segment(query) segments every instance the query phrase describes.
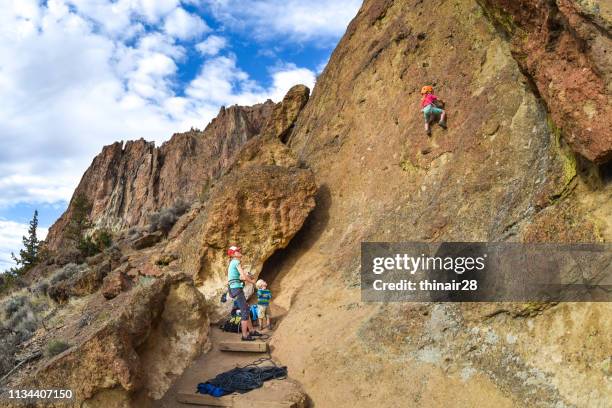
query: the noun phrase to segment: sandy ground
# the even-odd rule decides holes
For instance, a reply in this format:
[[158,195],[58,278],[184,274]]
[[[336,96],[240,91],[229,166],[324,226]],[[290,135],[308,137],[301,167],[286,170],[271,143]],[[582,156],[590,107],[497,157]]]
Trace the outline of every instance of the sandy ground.
[[[181,392],[195,392],[198,384],[214,377],[218,374],[238,366],[243,366],[262,358],[270,357],[269,353],[228,352],[219,350],[219,343],[228,340],[237,342],[240,338],[240,334],[229,333],[221,331],[217,326],[211,326],[211,337],[212,347],[210,351],[197,358],[174,383],[162,399],[154,402],[152,406],[161,408],[180,407],[192,407],[196,405],[184,404],[177,401],[177,395]],[[247,406],[251,407],[268,406],[270,401],[297,401],[300,397],[304,399],[300,385],[295,381],[289,378],[284,380],[271,380],[264,383],[263,387],[244,394],[234,394],[234,406]],[[279,318],[285,313],[282,309],[273,307],[272,312],[273,325],[278,323]],[[263,333],[273,335],[273,331],[264,330]],[[275,361],[279,366],[283,362]]]

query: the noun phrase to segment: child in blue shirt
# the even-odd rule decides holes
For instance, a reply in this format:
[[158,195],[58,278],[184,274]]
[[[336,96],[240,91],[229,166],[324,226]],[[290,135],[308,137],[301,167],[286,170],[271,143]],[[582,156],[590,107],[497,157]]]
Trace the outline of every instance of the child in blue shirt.
[[[270,318],[268,309],[269,307],[269,303],[272,297],[271,292],[267,287],[267,284],[264,280],[260,279],[256,282],[257,291],[258,305],[258,315],[259,327],[262,329],[270,327]],[[267,325],[263,326],[264,321],[264,317]]]

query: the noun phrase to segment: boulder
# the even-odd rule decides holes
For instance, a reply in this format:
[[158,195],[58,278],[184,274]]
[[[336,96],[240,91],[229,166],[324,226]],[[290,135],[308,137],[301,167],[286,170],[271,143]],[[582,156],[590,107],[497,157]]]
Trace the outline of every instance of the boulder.
[[286,142],[290,132],[294,125],[299,114],[308,101],[310,93],[310,89],[303,85],[294,85],[287,93],[281,102],[274,107],[271,115],[261,131],[261,136],[275,138],[282,142]]
[[194,271],[194,279],[207,298],[213,299],[211,309],[224,314],[224,308],[217,303],[218,296],[225,287],[227,262],[226,249],[233,244],[239,244],[244,250],[243,267],[257,276],[262,268],[263,262],[278,249],[285,247],[301,227],[308,215],[315,205],[315,196],[317,189],[312,171],[305,169],[253,164],[235,169],[222,180],[211,192],[209,200],[194,220],[177,240],[168,245],[167,250],[179,252],[179,269]]
[[58,303],[65,303],[72,297],[86,296],[95,292],[100,288],[104,279],[111,269],[110,261],[101,261],[97,264],[84,269],[70,278],[58,282],[49,286],[47,293],[51,299]]
[[107,300],[112,299],[117,296],[122,292],[126,290],[130,287],[130,282],[125,273],[119,270],[116,270],[104,278],[103,283],[101,289],[102,294]]
[[164,233],[160,231],[156,231],[151,233],[147,233],[133,241],[132,245],[132,249],[139,250],[150,247],[161,241],[163,238]]
[[[137,394],[149,399],[157,398],[164,393],[170,384],[201,351],[206,343],[209,327],[203,296],[196,290],[191,279],[183,275],[167,275],[146,285],[140,285],[119,301],[112,300],[103,304],[103,309],[98,311],[98,318],[89,326],[76,330],[64,328],[64,337],[73,332],[75,337],[63,338],[73,347],[54,357],[40,361],[31,373],[21,380],[19,386],[26,388],[43,388],[72,389],[75,398],[71,406],[140,406],[130,401],[133,395]],[[115,405],[116,401],[123,401],[126,405]],[[77,324],[76,320],[67,324]]]

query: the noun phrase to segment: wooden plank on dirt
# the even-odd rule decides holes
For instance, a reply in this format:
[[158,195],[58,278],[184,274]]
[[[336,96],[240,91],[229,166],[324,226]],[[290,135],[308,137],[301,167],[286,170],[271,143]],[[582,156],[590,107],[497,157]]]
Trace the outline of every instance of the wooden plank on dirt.
[[223,351],[231,351],[248,352],[263,353],[267,351],[267,343],[260,341],[224,341],[219,343],[219,349]]
[[183,403],[188,404],[192,404],[201,406],[216,407],[233,407],[233,397],[229,396],[219,397],[219,398],[208,395],[196,393],[184,392],[179,392],[177,396],[177,401]]
[[250,399],[236,399],[234,402],[233,408],[297,408],[298,404],[294,402],[285,402],[264,400]]

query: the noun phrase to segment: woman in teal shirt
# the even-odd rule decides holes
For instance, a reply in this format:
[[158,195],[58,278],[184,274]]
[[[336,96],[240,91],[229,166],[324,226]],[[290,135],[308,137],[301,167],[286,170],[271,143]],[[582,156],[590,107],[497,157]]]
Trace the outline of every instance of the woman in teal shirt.
[[244,281],[255,284],[255,279],[250,276],[250,274],[245,273],[240,265],[240,259],[242,256],[240,247],[232,246],[226,251],[231,258],[228,268],[228,273],[229,293],[232,298],[236,299],[240,309],[241,317],[242,341],[254,341],[256,336],[261,336],[260,333],[254,330],[249,314],[249,307],[243,289],[244,285]]

